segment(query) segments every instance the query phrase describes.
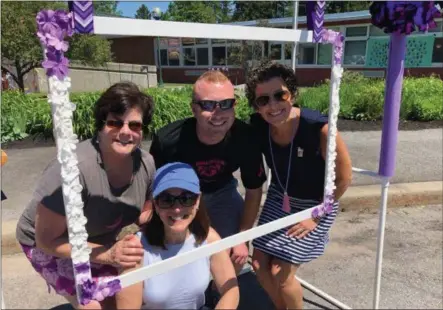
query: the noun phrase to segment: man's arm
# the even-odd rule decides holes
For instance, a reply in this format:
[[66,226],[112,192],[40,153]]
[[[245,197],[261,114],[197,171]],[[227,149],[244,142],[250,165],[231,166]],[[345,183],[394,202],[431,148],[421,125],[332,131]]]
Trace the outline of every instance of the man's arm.
[[253,227],[255,221],[257,217],[260,207],[261,203],[262,193],[263,191],[261,187],[254,189],[247,189],[247,187],[245,191],[244,210],[243,215],[240,224],[240,232],[247,230]]
[[[239,228],[240,232],[248,230],[252,228],[258,215],[261,204],[262,191],[262,187],[266,179],[261,151],[258,142],[254,137],[252,132],[248,134],[248,143],[244,143],[239,151],[239,155],[242,159],[240,167],[242,181],[245,188],[245,197],[243,214],[241,219]],[[238,265],[242,265],[246,263],[248,255],[247,243],[237,245],[233,249],[232,260]],[[238,272],[239,266],[235,266]]]
[[247,133],[247,141],[241,146],[245,148],[241,152],[242,160],[240,168],[241,177],[245,190],[244,210],[240,225],[240,231],[244,231],[253,227],[260,208],[262,195],[263,191],[262,188],[267,179],[264,168],[263,158],[258,137],[256,136],[256,132],[249,127]]
[[149,151],[153,158],[155,163],[156,168],[158,169],[166,163],[164,159],[165,154],[161,154],[163,153],[161,142],[157,134],[153,134],[153,137],[150,149]]

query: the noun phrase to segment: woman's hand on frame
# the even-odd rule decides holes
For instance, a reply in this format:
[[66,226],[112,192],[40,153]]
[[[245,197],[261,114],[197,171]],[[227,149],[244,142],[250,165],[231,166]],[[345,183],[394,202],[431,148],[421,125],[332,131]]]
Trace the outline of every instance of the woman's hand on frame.
[[286,234],[290,237],[294,237],[298,239],[299,239],[303,238],[317,227],[317,222],[313,219],[307,219],[305,220],[300,222],[296,224],[289,229]]
[[132,268],[139,264],[143,258],[144,252],[143,247],[140,240],[137,236],[133,235],[127,235],[122,239],[117,242],[110,248],[109,253],[109,259],[112,265],[122,268]]

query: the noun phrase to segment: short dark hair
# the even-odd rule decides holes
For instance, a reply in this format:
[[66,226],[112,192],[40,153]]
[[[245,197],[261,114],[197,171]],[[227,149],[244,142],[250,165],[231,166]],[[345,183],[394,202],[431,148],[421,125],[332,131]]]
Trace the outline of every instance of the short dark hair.
[[119,82],[114,84],[105,91],[96,102],[94,111],[95,125],[96,133],[102,130],[109,113],[117,115],[122,115],[132,108],[139,108],[142,113],[144,127],[150,124],[154,110],[154,103],[152,97],[140,91],[137,85],[131,82]]
[[246,82],[246,87],[245,91],[248,102],[251,107],[255,108],[255,91],[258,84],[266,82],[275,77],[279,77],[283,80],[291,94],[292,99],[296,97],[297,91],[297,85],[296,76],[294,70],[288,66],[276,62],[265,60],[252,69],[249,73]]
[[[189,226],[190,232],[195,236],[196,242],[198,245],[205,241],[208,235],[210,225],[210,221],[205,207],[202,198],[200,198],[199,206],[197,211],[195,217]],[[145,226],[144,232],[148,242],[152,245],[166,249],[165,238],[164,225],[158,214],[154,211],[151,219]]]

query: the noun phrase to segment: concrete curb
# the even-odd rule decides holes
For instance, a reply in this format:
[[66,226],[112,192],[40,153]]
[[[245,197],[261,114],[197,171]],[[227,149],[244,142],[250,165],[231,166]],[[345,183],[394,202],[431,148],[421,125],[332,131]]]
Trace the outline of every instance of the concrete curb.
[[[413,206],[420,205],[426,205],[441,204],[443,200],[443,181],[436,181],[434,182],[404,183],[390,185],[388,196],[388,208]],[[342,212],[353,211],[369,211],[373,212],[378,210],[381,202],[381,185],[366,185],[364,186],[351,186],[340,200],[340,209]],[[15,236],[17,221],[2,222],[2,235],[1,254],[4,255],[16,254],[22,251],[20,246],[17,242]],[[263,202],[266,197],[264,193],[262,200]]]

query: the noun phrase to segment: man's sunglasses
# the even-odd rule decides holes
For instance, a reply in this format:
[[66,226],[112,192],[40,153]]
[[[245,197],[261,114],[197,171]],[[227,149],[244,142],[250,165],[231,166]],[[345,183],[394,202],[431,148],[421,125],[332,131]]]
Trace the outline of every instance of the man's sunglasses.
[[181,194],[177,196],[172,195],[166,192],[162,193],[155,199],[157,204],[160,209],[167,209],[172,208],[175,204],[176,200],[181,206],[186,207],[190,207],[194,206],[197,200],[198,196],[199,195],[189,192],[184,192]]
[[125,122],[121,120],[106,120],[106,125],[111,128],[116,129],[120,129],[125,125],[123,124],[127,123],[130,130],[135,132],[139,132],[141,131],[143,127],[143,123],[138,121],[135,121]]
[[[282,101],[286,101],[290,99],[291,95],[289,91],[285,90],[278,90],[280,91],[276,91],[272,96],[274,99],[275,100],[279,102]],[[258,107],[262,107],[270,103],[271,96],[267,95],[262,95],[264,96],[257,97],[255,101],[255,105]]]
[[218,105],[220,109],[224,111],[233,108],[234,104],[235,104],[236,100],[235,98],[228,98],[230,99],[225,99],[220,101],[210,100],[204,100],[194,101],[194,103],[199,105],[200,106],[202,110],[211,112],[215,110],[217,105]]

